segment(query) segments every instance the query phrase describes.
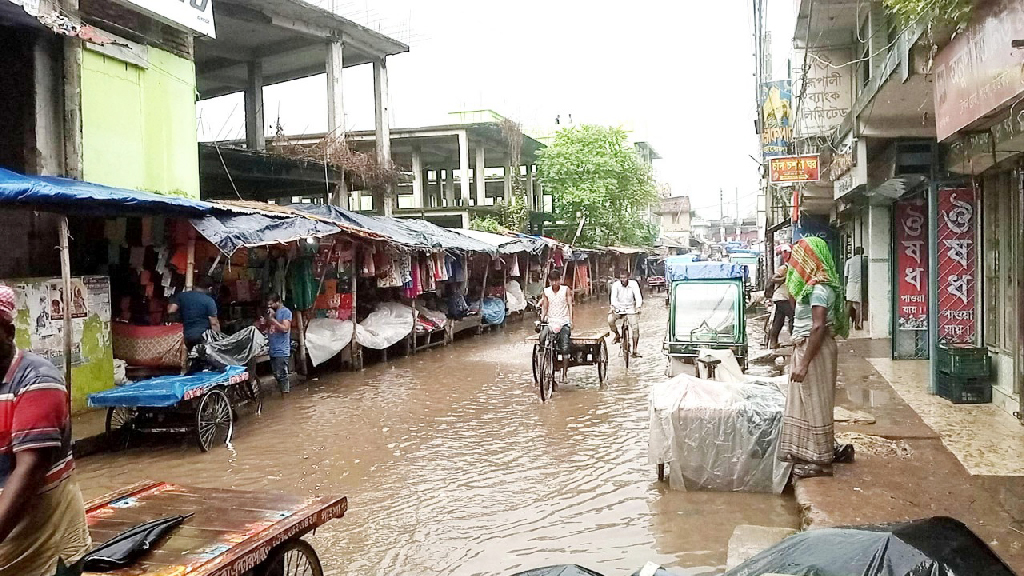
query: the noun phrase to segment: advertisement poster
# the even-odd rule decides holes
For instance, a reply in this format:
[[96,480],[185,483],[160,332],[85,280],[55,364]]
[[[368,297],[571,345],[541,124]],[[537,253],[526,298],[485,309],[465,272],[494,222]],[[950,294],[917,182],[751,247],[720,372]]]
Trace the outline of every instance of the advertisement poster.
[[976,202],[974,190],[969,188],[948,188],[939,190],[939,203],[937,260],[939,285],[938,320],[939,338],[941,342],[952,343],[974,344],[976,337],[976,287],[977,283],[976,256]]
[[817,182],[820,177],[819,157],[816,153],[812,155],[788,156],[773,158],[769,159],[769,167],[770,183],[777,184],[804,182]]
[[781,80],[761,84],[761,100],[762,105],[761,114],[762,118],[761,131],[762,152],[764,158],[783,156],[787,154],[793,131],[791,118],[792,114],[792,89],[790,80]]
[[897,286],[897,317],[899,330],[916,331],[928,330],[928,283],[927,206],[923,199],[918,199],[898,201],[894,206],[897,258],[896,264]]

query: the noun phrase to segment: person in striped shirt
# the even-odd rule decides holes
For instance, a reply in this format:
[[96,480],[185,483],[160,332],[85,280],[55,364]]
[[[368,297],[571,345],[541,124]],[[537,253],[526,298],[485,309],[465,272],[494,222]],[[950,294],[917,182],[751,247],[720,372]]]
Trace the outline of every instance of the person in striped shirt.
[[71,454],[71,431],[67,392],[61,373],[47,359],[15,347],[15,294],[9,287],[0,285],[0,374],[4,375],[0,387],[0,576],[54,576],[59,558],[69,565],[86,553],[91,546],[82,495],[73,474],[74,464]]

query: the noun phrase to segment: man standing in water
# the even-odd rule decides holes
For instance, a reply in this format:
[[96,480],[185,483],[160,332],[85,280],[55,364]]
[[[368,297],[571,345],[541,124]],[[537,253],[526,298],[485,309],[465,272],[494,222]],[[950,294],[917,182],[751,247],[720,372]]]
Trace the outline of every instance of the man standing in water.
[[555,334],[555,344],[556,350],[562,357],[561,368],[564,380],[568,368],[573,312],[573,297],[571,289],[561,284],[562,278],[560,270],[553,270],[548,274],[549,287],[544,290],[544,295],[541,301],[541,320],[547,322],[547,330]]
[[637,349],[639,338],[639,315],[643,300],[640,288],[636,280],[631,279],[629,273],[626,269],[621,269],[618,274],[619,281],[613,283],[610,292],[610,309],[608,317],[608,325],[614,336],[613,344],[619,343],[622,337],[618,325],[619,321],[625,319],[629,326],[632,343],[632,357],[640,358]]
[[269,352],[273,373],[278,383],[282,395],[290,393],[290,380],[289,367],[291,351],[291,332],[292,312],[284,305],[280,296],[274,293],[268,300],[269,306],[266,319],[269,330]]
[[793,334],[794,347],[779,450],[779,459],[794,463],[793,475],[797,477],[831,476],[836,447],[834,436],[834,411],[838,352],[835,336],[847,337],[849,330],[849,319],[845,312],[843,293],[830,250],[823,240],[816,237],[805,237],[794,246],[786,285],[795,303]]
[[15,300],[13,290],[0,284],[0,374],[4,375],[0,387],[0,575],[53,576],[59,559],[70,565],[91,548],[82,495],[73,474],[74,464],[71,454],[71,431],[67,392],[61,373],[48,361],[33,353],[17,349],[15,342]]

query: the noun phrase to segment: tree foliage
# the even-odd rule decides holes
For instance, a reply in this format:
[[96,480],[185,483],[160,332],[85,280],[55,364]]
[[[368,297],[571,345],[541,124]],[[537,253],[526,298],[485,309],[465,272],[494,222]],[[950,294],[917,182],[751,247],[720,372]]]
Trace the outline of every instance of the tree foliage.
[[658,202],[658,191],[648,165],[643,162],[629,143],[625,131],[619,128],[580,124],[560,130],[549,147],[541,151],[538,161],[539,178],[546,192],[553,196],[555,217],[569,225],[560,235],[563,241],[569,242],[573,240],[581,218],[586,222],[577,244],[582,246],[625,245],[643,246],[652,244],[657,235],[657,228],[649,219],[650,208]]
[[922,23],[932,26],[950,26],[956,29],[962,29],[969,21],[972,11],[974,2],[970,0],[883,0],[883,4],[901,30]]
[[501,234],[505,233],[507,230],[498,220],[488,217],[482,218],[474,218],[470,223],[470,229],[473,230]]

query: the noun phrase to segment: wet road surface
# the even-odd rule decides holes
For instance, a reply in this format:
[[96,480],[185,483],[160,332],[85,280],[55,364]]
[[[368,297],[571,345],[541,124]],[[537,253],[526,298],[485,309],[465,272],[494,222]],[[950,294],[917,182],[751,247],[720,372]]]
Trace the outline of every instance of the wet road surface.
[[[200,486],[279,491],[297,494],[349,496],[349,515],[320,529],[311,540],[321,556],[326,574],[342,576],[441,575],[502,575],[555,563],[578,563],[611,576],[630,574],[649,561],[706,575],[725,568],[728,539],[738,524],[797,527],[797,509],[790,498],[770,495],[676,492],[657,482],[653,467],[647,464],[647,396],[650,385],[663,378],[664,360],[660,350],[667,314],[661,298],[651,298],[642,317],[640,351],[645,355],[625,374],[617,348],[612,348],[607,386],[601,390],[593,366],[570,369],[570,386],[562,387],[547,404],[539,401],[530,372],[529,323],[509,325],[505,331],[457,341],[454,345],[371,367],[359,374],[336,373],[297,387],[287,400],[268,400],[261,416],[245,414],[238,420],[232,446],[201,454],[191,442],[173,440],[81,460],[78,475],[87,499],[146,478]],[[601,327],[607,308],[594,304],[577,308],[577,331]]]

